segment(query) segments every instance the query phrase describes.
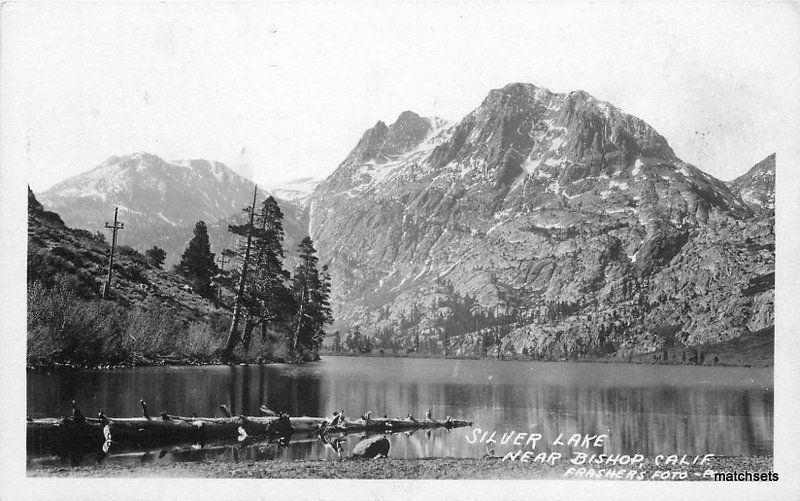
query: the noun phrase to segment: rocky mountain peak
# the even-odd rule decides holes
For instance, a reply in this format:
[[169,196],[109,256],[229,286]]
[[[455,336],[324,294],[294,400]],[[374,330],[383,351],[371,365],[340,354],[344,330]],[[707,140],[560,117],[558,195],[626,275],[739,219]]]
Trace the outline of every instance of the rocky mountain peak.
[[362,162],[374,161],[378,163],[383,163],[414,148],[425,138],[432,128],[431,120],[423,118],[411,111],[403,111],[389,127],[383,121],[379,121],[370,129],[366,131],[359,142],[349,156],[353,161]]
[[[166,250],[168,263],[176,262],[191,236],[195,223],[200,220],[207,222],[213,250],[217,251],[234,243],[226,225],[232,218],[241,216],[243,207],[251,203],[254,183],[220,162],[201,159],[190,159],[169,161],[148,152],[138,152],[109,158],[95,168],[68,179],[37,196],[45,208],[56,210],[69,226],[94,231],[102,231],[105,223],[118,207],[120,219],[126,224],[120,235],[120,244],[133,246],[141,250],[156,244]],[[278,200],[285,217],[284,226],[288,240],[287,249],[293,249],[296,241],[305,236],[305,223],[300,222],[300,208],[284,200]],[[261,189],[258,200],[263,200],[268,194]]]
[[[489,92],[481,104],[455,125],[447,127],[411,112],[403,112],[390,127],[382,123],[366,132],[354,150],[318,190],[320,196],[327,195],[352,197],[362,193],[380,191],[408,199],[408,181],[423,183],[431,190],[459,192],[464,189],[485,195],[488,201],[479,205],[485,217],[504,209],[517,210],[516,205],[547,207],[568,205],[629,207],[678,204],[677,210],[704,219],[711,207],[743,214],[751,210],[721,182],[678,159],[666,140],[646,122],[580,90],[567,93],[558,93],[527,83],[512,83]],[[421,196],[414,202],[429,206],[436,198]],[[673,200],[664,203],[665,195]]]
[[513,100],[544,101],[554,94],[546,88],[534,86],[534,84],[517,82],[508,84],[500,89],[494,89],[489,92],[480,107],[490,107],[494,104],[505,100]]
[[726,183],[733,192],[739,194],[746,204],[756,213],[772,212],[775,208],[775,181],[776,155],[773,153],[758,163],[751,168],[744,174],[731,181]]
[[135,152],[120,156],[111,156],[95,168],[100,170],[114,167],[125,170],[135,170],[142,171],[147,170],[165,165],[167,162],[157,155],[146,152]]
[[411,111],[405,111],[400,114],[395,122],[389,127],[388,142],[393,145],[398,153],[406,152],[420,144],[425,139],[432,128],[432,124],[430,119],[426,119]]
[[559,172],[550,172],[571,182],[591,176],[610,175],[617,171],[632,171],[638,157],[652,157],[668,161],[677,160],[665,139],[641,119],[625,113],[608,103],[598,100],[582,90],[561,94],[531,84],[514,83],[489,92],[483,103],[460,122],[449,139],[438,146],[432,155],[431,162],[435,168],[441,168],[449,164],[482,163],[492,176],[495,188],[509,187],[525,172],[530,174],[532,170],[556,168]]
[[412,111],[403,111],[389,127],[382,121],[378,121],[375,126],[365,132],[355,147],[337,168],[317,189],[322,193],[337,193],[360,186],[370,186],[384,176],[380,175],[390,171],[408,155],[418,157],[434,146],[428,146],[433,140],[432,136],[440,132],[446,124],[444,120],[434,117],[423,117]]

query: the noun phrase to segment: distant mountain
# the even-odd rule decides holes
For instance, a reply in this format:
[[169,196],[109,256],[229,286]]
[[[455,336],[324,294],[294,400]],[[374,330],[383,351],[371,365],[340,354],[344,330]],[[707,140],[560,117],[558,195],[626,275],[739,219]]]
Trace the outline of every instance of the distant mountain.
[[546,357],[578,356],[582,354],[641,352],[678,342],[692,344],[721,341],[771,323],[771,290],[744,296],[749,282],[774,268],[774,230],[768,221],[757,227],[746,227],[753,210],[723,182],[678,158],[664,138],[645,122],[581,91],[562,94],[519,82],[490,92],[479,107],[454,124],[404,111],[391,126],[380,121],[366,133],[333,174],[316,188],[310,199],[310,231],[323,260],[331,263],[335,315],[342,329],[355,324],[376,337],[397,337],[403,346],[414,350],[421,342],[441,349],[450,341],[451,351],[467,353],[489,346],[518,353],[522,350]]
[[754,166],[746,173],[727,183],[731,190],[741,196],[751,209],[757,212],[770,212],[774,213],[775,205],[775,167],[776,155],[773,153],[763,160]]
[[[227,230],[227,224],[241,216],[241,210],[252,202],[254,183],[238,174],[220,162],[201,160],[183,160],[168,162],[155,155],[140,152],[120,157],[114,156],[93,169],[68,179],[40,194],[39,198],[44,206],[59,213],[68,226],[105,232],[104,223],[113,220],[114,207],[119,207],[119,216],[125,227],[119,234],[119,242],[141,250],[157,245],[167,250],[167,263],[176,263],[191,237],[194,224],[201,219],[207,223],[213,252],[235,245],[233,237]],[[305,224],[298,220],[300,209],[290,202],[279,200],[279,204],[284,212],[287,237],[287,249],[292,250],[305,234]],[[265,190],[259,190],[259,200],[263,200],[268,194]]]

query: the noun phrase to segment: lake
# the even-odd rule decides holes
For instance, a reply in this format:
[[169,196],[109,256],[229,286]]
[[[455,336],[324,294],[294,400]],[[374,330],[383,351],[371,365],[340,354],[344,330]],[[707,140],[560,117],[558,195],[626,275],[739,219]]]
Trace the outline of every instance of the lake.
[[[280,364],[240,366],[185,366],[129,368],[98,371],[28,371],[27,376],[27,412],[32,418],[70,415],[70,401],[75,400],[85,415],[95,416],[100,409],[111,417],[140,416],[139,398],[145,399],[153,416],[162,411],[178,415],[219,416],[218,405],[226,404],[234,414],[259,415],[260,404],[295,415],[328,416],[342,408],[350,418],[372,409],[372,416],[404,417],[410,412],[421,418],[429,408],[437,420],[449,416],[474,422],[472,428],[390,435],[392,456],[409,458],[428,457],[480,457],[488,452],[485,443],[475,443],[476,430],[502,433],[514,431],[543,435],[536,451],[569,451],[571,447],[554,447],[551,442],[562,433],[567,437],[576,433],[609,436],[596,452],[610,454],[773,455],[773,368],[759,368],[536,362],[485,360],[343,357],[326,356],[323,360],[299,366]],[[41,464],[84,464],[100,460],[110,462],[168,462],[204,460],[335,459],[334,448],[313,439],[292,441],[286,448],[275,444],[200,446],[113,455],[63,458],[57,456],[33,457],[29,451],[29,468]],[[521,448],[517,445],[496,443],[489,446],[497,456]],[[360,436],[346,436],[344,451],[350,451]]]

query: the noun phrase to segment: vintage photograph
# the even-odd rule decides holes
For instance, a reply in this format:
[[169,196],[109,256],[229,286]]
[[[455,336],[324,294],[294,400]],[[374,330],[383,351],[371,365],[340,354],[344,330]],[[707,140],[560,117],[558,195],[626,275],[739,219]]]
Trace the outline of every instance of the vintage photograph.
[[563,480],[614,483],[702,481],[768,487],[794,474],[775,465],[776,243],[776,176],[793,175],[785,155],[798,144],[797,131],[783,126],[798,107],[800,9],[793,3],[514,2],[510,3],[227,2],[151,3],[10,2],[2,5],[3,171],[15,170],[27,191],[27,250],[19,337],[25,370],[17,379],[25,425],[24,475],[28,478],[146,478]]

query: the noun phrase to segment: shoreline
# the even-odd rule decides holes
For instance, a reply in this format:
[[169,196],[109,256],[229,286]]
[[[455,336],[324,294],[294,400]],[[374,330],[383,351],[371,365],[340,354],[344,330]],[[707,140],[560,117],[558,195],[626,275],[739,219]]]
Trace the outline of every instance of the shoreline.
[[320,352],[320,357],[331,356],[358,358],[404,358],[427,359],[460,360],[492,360],[500,362],[529,362],[534,363],[538,362],[555,363],[593,363],[616,364],[668,366],[717,367],[746,367],[759,368],[774,367],[774,362],[755,362],[743,364],[720,362],[716,364],[712,363],[700,364],[670,360],[669,362],[654,362],[648,359],[656,352],[645,353],[633,356],[631,359],[619,357],[593,357],[566,359],[534,359],[521,356],[490,357],[470,356],[445,356],[430,354],[385,354],[369,353],[365,354],[349,353]]
[[[501,362],[590,363],[666,366],[716,367],[749,368],[765,368],[774,367],[774,363],[756,363],[742,364],[718,363],[695,364],[686,362],[655,362],[644,359],[652,354],[638,355],[632,359],[620,359],[613,357],[591,358],[581,358],[561,360],[557,359],[532,359],[519,356],[513,357],[444,356],[428,354],[374,354],[334,353],[320,353],[320,360],[327,357],[370,358],[402,358],[452,360],[489,360]],[[291,363],[281,359],[265,361],[244,361],[224,362],[212,359],[208,360],[188,359],[186,360],[171,360],[139,362],[132,362],[113,364],[82,365],[66,363],[38,364],[26,364],[26,371],[74,370],[79,371],[111,370],[115,369],[157,367],[206,366],[235,366],[285,364],[290,365],[300,365],[317,362],[318,360],[311,360],[298,363]]]
[[[292,460],[240,461],[232,462],[213,460],[167,464],[143,463],[132,465],[112,465],[27,467],[27,477],[159,477],[226,478],[355,479],[544,479],[646,481],[653,480],[680,481],[714,481],[707,471],[728,472],[773,472],[773,456],[715,456],[706,465],[670,466],[656,465],[653,458],[646,458],[640,467],[612,466],[593,466],[591,475],[587,465],[575,466],[565,459],[552,464],[537,462],[505,461],[500,456],[478,458],[426,458],[416,459],[384,458],[369,460],[349,458],[338,460]],[[583,474],[576,476],[581,468],[587,468]]]

